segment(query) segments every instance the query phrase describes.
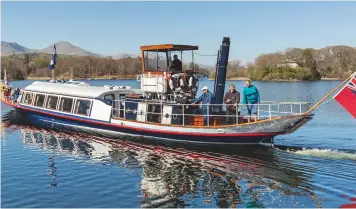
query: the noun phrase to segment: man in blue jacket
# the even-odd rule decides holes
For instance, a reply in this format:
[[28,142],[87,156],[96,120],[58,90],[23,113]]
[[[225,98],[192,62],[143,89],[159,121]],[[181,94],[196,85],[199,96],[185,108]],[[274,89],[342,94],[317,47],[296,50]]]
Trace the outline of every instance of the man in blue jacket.
[[[204,124],[207,124],[207,116],[206,116],[208,112],[208,105],[206,104],[212,104],[213,102],[213,96],[211,92],[210,93],[207,86],[205,86],[202,88],[203,94],[193,103],[196,104],[200,104],[198,103],[202,102],[201,112],[204,116]],[[209,111],[211,111],[211,109],[209,106]],[[212,112],[209,112],[209,116],[211,113]]]
[[248,115],[248,123],[250,123],[250,116],[253,115],[254,115],[254,120],[256,123],[257,119],[257,109],[258,105],[260,102],[260,94],[258,90],[255,86],[251,84],[251,80],[249,79],[246,80],[246,85],[243,90],[243,104],[245,104],[247,105]]

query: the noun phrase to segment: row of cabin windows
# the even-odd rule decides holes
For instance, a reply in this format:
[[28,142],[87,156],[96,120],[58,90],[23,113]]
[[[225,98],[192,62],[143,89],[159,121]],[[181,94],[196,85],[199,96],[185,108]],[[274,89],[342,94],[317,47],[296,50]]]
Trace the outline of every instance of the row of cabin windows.
[[[46,95],[42,94],[35,94],[27,92],[26,92],[23,98],[22,103],[30,105],[32,105],[32,101],[34,106],[53,110],[57,110],[57,103],[58,105],[58,110],[64,112],[68,113],[72,113],[72,109],[74,101],[74,99],[73,98],[61,97],[60,100],[59,105],[58,103],[59,97],[57,96],[47,95],[47,101],[46,99],[45,101]],[[74,107],[74,114],[76,114],[88,116],[90,115],[90,108],[91,102],[90,100],[82,99],[76,99],[76,103]],[[33,101],[34,98],[34,103]]]

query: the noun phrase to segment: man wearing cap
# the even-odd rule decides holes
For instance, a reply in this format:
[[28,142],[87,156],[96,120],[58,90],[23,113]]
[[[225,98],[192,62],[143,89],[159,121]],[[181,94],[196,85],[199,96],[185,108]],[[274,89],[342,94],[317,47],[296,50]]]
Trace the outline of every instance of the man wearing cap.
[[251,80],[249,79],[246,80],[246,85],[243,90],[243,104],[245,104],[247,105],[248,115],[248,122],[250,122],[250,119],[251,115],[254,115],[254,120],[256,123],[257,119],[257,106],[260,102],[260,94],[258,90],[255,86],[251,84]]
[[224,99],[224,103],[228,105],[226,109],[226,124],[228,124],[231,119],[232,121],[233,122],[231,123],[236,124],[236,116],[237,112],[235,111],[239,108],[237,107],[240,102],[240,94],[239,92],[235,90],[235,86],[232,84],[230,84],[230,90],[225,94]]
[[[212,104],[213,102],[213,96],[211,92],[210,93],[207,86],[205,86],[202,88],[203,94],[192,104],[200,104],[198,103],[202,102],[201,112],[204,116],[204,124],[207,124],[207,116],[206,116],[208,112],[208,104]],[[210,112],[210,109],[209,110]]]

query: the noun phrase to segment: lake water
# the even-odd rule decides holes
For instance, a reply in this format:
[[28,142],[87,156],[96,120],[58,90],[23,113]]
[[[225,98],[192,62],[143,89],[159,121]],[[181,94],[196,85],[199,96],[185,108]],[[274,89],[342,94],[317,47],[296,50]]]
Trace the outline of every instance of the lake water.
[[[314,111],[315,116],[310,122],[292,134],[275,137],[275,148],[242,146],[223,148],[172,147],[126,141],[119,141],[79,134],[68,134],[16,124],[2,128],[1,145],[1,207],[75,207],[200,207],[324,207],[331,208],[352,206],[356,208],[356,122],[334,99],[330,99]],[[319,81],[317,82],[254,82],[261,94],[261,101],[308,101],[315,103],[341,81]],[[139,88],[139,83],[135,81],[95,80],[86,82],[92,85],[130,85],[134,88]],[[2,103],[0,115],[8,117],[12,109]],[[34,81],[16,81],[11,83],[13,87],[23,87]],[[244,81],[228,81],[227,84],[234,83],[239,91],[243,89]],[[200,85],[207,85],[212,89],[213,82],[206,80]]]

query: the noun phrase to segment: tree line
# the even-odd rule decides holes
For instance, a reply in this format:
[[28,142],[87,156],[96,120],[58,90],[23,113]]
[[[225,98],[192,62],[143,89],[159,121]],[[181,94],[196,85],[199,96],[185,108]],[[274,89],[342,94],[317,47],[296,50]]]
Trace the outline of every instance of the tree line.
[[[59,55],[55,67],[55,75],[56,79],[85,79],[92,78],[115,79],[132,79],[136,78],[136,75],[142,73],[142,58],[140,57],[131,58],[131,57],[119,59],[113,59],[112,57],[100,58],[92,56],[81,56]],[[1,68],[7,70],[9,80],[21,80],[29,78],[52,78],[52,73],[49,69],[49,65],[52,55],[50,54],[44,54],[32,53],[30,54],[26,54],[6,56],[2,57],[2,61]],[[196,64],[193,67],[192,62],[190,65],[184,64],[183,69],[193,68],[201,74],[208,75],[210,71],[201,67]],[[3,69],[1,77],[3,77]]]
[[255,61],[244,66],[239,60],[230,61],[228,67],[227,78],[248,77],[254,80],[319,80],[322,78],[346,78],[354,72],[356,71],[356,48],[345,46],[329,46],[321,49],[305,48],[307,49],[295,48],[289,48],[282,52],[262,54],[256,57]]
[[[254,80],[319,80],[322,78],[345,78],[352,74],[356,69],[356,48],[345,46],[329,46],[321,49],[305,48],[307,49],[295,48],[289,48],[282,52],[262,54],[256,57],[255,61],[246,65],[242,65],[241,61],[237,60],[230,61],[228,65],[227,78],[249,77]],[[99,78],[128,79],[132,79],[142,72],[142,62],[141,57],[117,59],[111,57],[101,58],[90,56],[59,55],[57,61],[55,68],[55,77],[59,79],[63,78],[67,79],[71,78],[76,79]],[[3,78],[4,69],[8,70],[8,80],[18,80],[25,79],[29,77],[36,78],[51,78],[51,71],[48,69],[52,54],[45,54],[31,53],[29,54],[13,55],[1,57],[2,61],[1,66],[2,67],[1,76]],[[214,78],[215,74],[215,70],[211,71],[201,67],[197,64],[190,63],[190,64],[183,64],[183,69],[196,69],[200,74]],[[280,63],[287,62],[293,62],[295,66],[284,65]]]

